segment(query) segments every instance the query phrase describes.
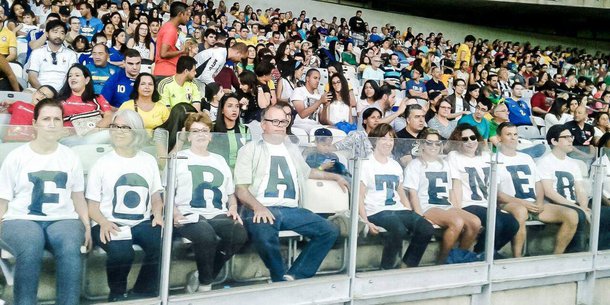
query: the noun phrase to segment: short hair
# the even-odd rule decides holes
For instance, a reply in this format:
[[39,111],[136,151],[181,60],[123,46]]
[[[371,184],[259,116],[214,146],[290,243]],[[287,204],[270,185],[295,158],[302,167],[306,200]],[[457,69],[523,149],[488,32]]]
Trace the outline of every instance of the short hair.
[[463,84],[467,84],[466,83],[463,79],[459,78],[457,78],[453,81],[453,85],[454,87],[457,86],[460,81],[465,83]]
[[272,109],[278,109],[284,112],[283,107],[283,105],[277,104],[272,104],[268,106],[261,110],[261,120],[264,120],[267,112]]
[[55,107],[60,109],[63,117],[64,111],[62,104],[60,101],[53,98],[45,98],[37,103],[34,108],[33,119],[36,120],[38,119],[40,112],[43,107]]
[[173,2],[172,2],[170,6],[170,18],[173,18],[178,16],[179,14],[184,12],[187,11],[187,5],[184,3],[177,1]]
[[521,83],[519,82],[515,82],[511,85],[511,89],[515,89],[514,88],[519,85],[520,86],[524,87],[525,86]]
[[67,32],[67,26],[63,21],[59,20],[52,20],[48,22],[47,23],[45,27],[45,32],[49,32],[57,27],[60,27],[64,29],[64,32]]
[[196,61],[194,58],[184,55],[186,56],[181,56],[178,60],[176,66],[176,73],[179,74],[192,69],[196,66]]
[[483,96],[481,96],[478,100],[477,98],[477,103],[481,103],[483,106],[487,107],[488,111],[490,111],[492,109],[493,105],[491,101],[487,98]]
[[146,142],[148,137],[148,133],[144,128],[144,124],[142,118],[138,113],[133,110],[128,109],[124,109],[116,112],[112,117],[111,123],[114,123],[116,119],[120,117],[126,121],[126,125],[130,127],[134,137],[133,142],[129,145],[133,148],[138,149],[142,147]]
[[93,51],[94,48],[99,46],[103,47],[104,52],[107,54],[109,54],[109,49],[107,45],[102,43],[98,43],[93,45],[91,50]]
[[408,118],[413,111],[416,110],[422,110],[423,112],[423,107],[421,105],[417,104],[411,104],[413,105],[408,105],[405,112],[405,117],[407,117]]
[[137,57],[141,57],[140,52],[136,50],[132,49],[127,49],[124,53],[124,57],[126,58],[128,57],[132,58]]
[[193,123],[201,123],[205,124],[208,128],[212,129],[213,123],[212,121],[206,112],[200,112],[198,113],[189,113],[186,119],[184,126],[186,131],[190,131],[190,129]]
[[218,33],[213,29],[209,28],[204,32],[204,36],[202,37],[206,37],[212,34],[215,34],[213,35],[218,36]]
[[510,122],[504,122],[500,124],[497,129],[497,135],[501,136],[502,135],[502,131],[507,128],[516,127],[516,125]]
[[274,66],[270,61],[266,61],[266,60],[258,63],[255,68],[255,74],[259,77],[260,77],[271,74],[274,68]]
[[547,130],[546,139],[546,140],[551,147],[553,147],[552,140],[554,140],[558,141],[561,133],[566,130],[570,131],[568,130],[570,129],[563,124],[556,124],[558,125],[554,125]]
[[372,130],[369,134],[369,138],[374,147],[376,145],[377,139],[384,137],[389,134],[393,137],[391,138],[396,138],[396,134],[392,126],[388,124],[384,123],[381,123]]
[[476,38],[472,35],[467,35],[464,40],[466,42],[473,42],[473,44],[476,40]]
[[316,73],[320,74],[320,71],[318,69],[314,68],[310,69],[306,72],[306,77],[310,77],[312,73],[313,74],[314,72],[318,72]]
[[362,127],[366,129],[366,124],[364,121],[368,119],[369,117],[373,115],[374,112],[378,112],[381,118],[383,115],[381,111],[381,110],[375,107],[370,107],[366,109],[365,109],[362,114]]
[[239,43],[235,43],[233,46],[229,47],[234,50],[239,52],[240,54],[245,55],[248,53],[248,47],[245,43],[237,42]]

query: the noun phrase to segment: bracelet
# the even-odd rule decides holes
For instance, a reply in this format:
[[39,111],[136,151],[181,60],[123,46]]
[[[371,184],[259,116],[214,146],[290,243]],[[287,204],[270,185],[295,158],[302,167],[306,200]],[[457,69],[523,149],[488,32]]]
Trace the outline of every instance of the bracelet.
[[323,171],[324,171],[322,168],[322,166],[320,166],[319,165],[318,170]]

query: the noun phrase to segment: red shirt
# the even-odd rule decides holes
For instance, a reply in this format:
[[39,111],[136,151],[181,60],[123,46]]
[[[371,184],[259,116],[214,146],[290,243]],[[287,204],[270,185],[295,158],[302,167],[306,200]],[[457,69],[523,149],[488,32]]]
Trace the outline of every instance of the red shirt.
[[[543,110],[547,111],[549,110],[551,106],[552,101],[550,98],[547,102],[547,98],[546,95],[542,92],[537,92],[532,96],[531,100],[531,104],[532,108],[537,107]],[[538,114],[534,113],[534,115],[541,116]]]
[[[64,109],[64,118],[77,114],[80,114],[94,111],[97,109],[97,105],[93,101],[84,103],[81,97],[73,95],[64,101],[62,101],[62,105]],[[111,107],[102,95],[98,95],[96,98],[97,103],[100,105],[100,114],[103,114],[105,112],[111,111]],[[64,126],[69,127],[73,127],[72,123],[68,120],[69,121],[64,121]]]
[[176,74],[176,68],[177,62],[180,56],[164,59],[160,57],[162,45],[169,45],[169,52],[179,51],[180,43],[178,39],[178,32],[176,27],[170,22],[167,23],[162,25],[158,33],[156,45],[155,60],[155,65],[153,73],[156,76],[171,76]]
[[[18,101],[13,103],[8,107],[8,111],[11,115],[9,125],[11,125],[8,129],[6,134],[4,138],[5,141],[31,141],[34,137],[33,128],[30,126],[32,125],[34,109],[35,105],[25,102]],[[30,125],[28,126],[20,126],[18,125]]]

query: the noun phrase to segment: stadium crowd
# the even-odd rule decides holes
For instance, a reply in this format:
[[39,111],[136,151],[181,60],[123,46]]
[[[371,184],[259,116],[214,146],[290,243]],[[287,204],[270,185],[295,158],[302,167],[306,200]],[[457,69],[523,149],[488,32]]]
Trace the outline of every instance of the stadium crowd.
[[[365,232],[384,237],[381,269],[418,266],[437,227],[443,230],[437,263],[451,262],[458,250],[475,255],[484,252],[491,154],[499,158],[495,257],[510,242],[513,257],[524,255],[527,220],[558,224],[554,254],[586,250],[586,224],[591,220],[590,197],[585,186],[590,175],[589,168],[601,148],[609,147],[610,76],[608,68],[609,55],[558,46],[540,47],[529,43],[486,39],[469,35],[456,44],[441,33],[415,33],[410,26],[401,32],[398,25],[369,25],[360,10],[352,17],[327,20],[274,8],[262,9],[219,2],[96,1],[46,0],[35,2],[1,0],[0,5],[0,90],[31,92],[31,101],[0,100],[0,110],[11,115],[4,141],[30,142],[8,153],[0,169],[0,237],[6,250],[16,256],[14,304],[35,304],[43,250],[50,249],[57,259],[57,304],[79,304],[82,277],[81,247],[101,246],[107,254],[106,265],[110,302],[158,294],[161,229],[164,217],[173,217],[176,233],[192,242],[201,290],[208,290],[226,262],[250,240],[276,282],[313,277],[329,251],[344,234],[336,219],[300,207],[307,179],[334,180],[345,193],[354,182],[360,186],[357,206]],[[168,144],[157,148],[160,157],[174,152],[187,159],[178,163],[174,215],[164,215],[163,186],[157,160],[140,148],[148,141]],[[298,257],[286,271],[280,250],[279,231],[292,230],[309,239]],[[114,150],[97,160],[85,176],[79,158],[68,146],[92,143],[111,143]],[[126,287],[134,256],[133,244],[139,245],[146,254],[133,290]],[[353,175],[336,153],[342,151],[364,158],[359,181],[352,181]],[[601,207],[600,249],[610,249],[610,209]],[[314,144],[303,151],[303,135],[311,135]],[[610,183],[604,183],[603,204],[609,203]],[[63,127],[71,127],[73,134],[64,138]],[[411,241],[403,255],[402,240]]]

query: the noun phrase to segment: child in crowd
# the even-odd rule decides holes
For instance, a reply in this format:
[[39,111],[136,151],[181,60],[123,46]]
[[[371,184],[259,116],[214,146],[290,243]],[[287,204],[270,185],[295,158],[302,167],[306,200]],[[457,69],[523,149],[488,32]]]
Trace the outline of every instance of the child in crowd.
[[333,145],[332,146],[333,139],[331,131],[325,128],[321,128],[314,131],[316,147],[315,151],[306,155],[306,163],[312,168],[316,168],[323,171],[339,174],[347,178],[351,177],[345,165],[340,162],[337,155],[331,152]]

